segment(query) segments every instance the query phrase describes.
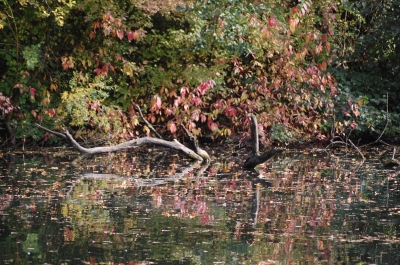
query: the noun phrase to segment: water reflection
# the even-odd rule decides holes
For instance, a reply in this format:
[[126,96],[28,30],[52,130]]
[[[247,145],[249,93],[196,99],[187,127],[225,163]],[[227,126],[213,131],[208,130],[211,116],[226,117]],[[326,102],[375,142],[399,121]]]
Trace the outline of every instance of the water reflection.
[[77,155],[62,153],[2,155],[0,165],[0,259],[2,264],[77,264],[81,263],[98,264],[280,264],[396,264],[400,262],[399,240],[400,210],[398,197],[400,191],[395,170],[383,169],[377,156],[372,151],[366,163],[361,164],[357,156],[340,151],[333,157],[324,152],[284,152],[269,162],[269,167],[259,168],[255,171],[243,171],[238,160],[231,160],[228,154],[220,156],[209,165],[194,163],[173,152],[156,149],[142,149],[131,152],[85,158],[72,165]]

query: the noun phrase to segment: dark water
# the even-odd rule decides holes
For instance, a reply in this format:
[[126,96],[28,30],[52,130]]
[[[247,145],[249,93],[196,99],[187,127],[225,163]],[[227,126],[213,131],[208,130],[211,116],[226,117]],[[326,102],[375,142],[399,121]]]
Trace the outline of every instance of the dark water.
[[366,161],[362,164],[360,156],[340,150],[331,156],[324,152],[306,152],[289,150],[271,159],[267,167],[252,171],[241,170],[241,155],[220,149],[209,165],[194,164],[177,153],[160,149],[140,149],[118,154],[104,155],[76,160],[77,155],[66,151],[51,152],[2,154],[0,158],[0,264],[259,264],[400,264],[400,189],[397,169],[384,169],[379,158],[379,150],[372,149],[366,152]]

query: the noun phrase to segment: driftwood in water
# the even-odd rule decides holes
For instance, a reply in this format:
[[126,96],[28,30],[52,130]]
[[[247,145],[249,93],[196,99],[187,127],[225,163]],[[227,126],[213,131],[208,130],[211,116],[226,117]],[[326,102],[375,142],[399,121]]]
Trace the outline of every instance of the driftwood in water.
[[265,162],[276,154],[281,153],[285,150],[283,149],[278,149],[274,148],[266,152],[267,153],[260,154],[259,149],[259,144],[258,125],[257,120],[254,114],[251,113],[247,115],[250,117],[251,125],[252,148],[252,156],[246,159],[243,166],[245,168],[253,168],[260,164],[264,163]]
[[[162,139],[150,137],[144,137],[122,143],[117,145],[100,147],[86,148],[80,145],[65,128],[63,133],[53,131],[38,124],[34,124],[39,128],[62,138],[67,141],[76,149],[81,153],[87,155],[97,154],[101,153],[114,152],[126,149],[139,147],[148,144],[161,146],[179,151],[195,160],[202,161],[209,161],[210,157],[206,151],[200,148],[197,139],[182,125],[183,129],[188,136],[192,146],[191,149],[185,146],[175,139],[171,141],[167,141]],[[265,162],[276,154],[283,152],[283,149],[276,149],[274,148],[260,155],[259,148],[259,141],[257,120],[254,114],[249,114],[251,122],[252,150],[252,154],[244,163],[243,168],[253,168]],[[144,120],[144,117],[141,115]]]
[[146,137],[140,138],[122,143],[114,146],[106,146],[100,147],[86,148],[80,145],[65,128],[63,133],[55,132],[48,129],[38,124],[34,124],[39,128],[65,139],[76,149],[83,154],[90,154],[88,155],[103,153],[120,151],[126,149],[139,147],[147,144],[151,144],[161,146],[179,151],[183,153],[193,159],[199,161],[203,161],[203,157],[198,154],[194,151],[188,148],[175,139],[171,141],[168,141],[156,138],[150,137]]

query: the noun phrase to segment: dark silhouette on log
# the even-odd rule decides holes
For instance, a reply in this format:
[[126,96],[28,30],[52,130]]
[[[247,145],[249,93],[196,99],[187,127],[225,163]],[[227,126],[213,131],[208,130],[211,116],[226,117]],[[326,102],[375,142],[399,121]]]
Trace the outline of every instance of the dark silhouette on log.
[[278,149],[274,148],[270,150],[265,153],[260,155],[259,148],[259,144],[258,125],[257,120],[254,114],[251,113],[247,115],[250,117],[251,125],[252,148],[252,156],[246,159],[243,166],[245,168],[255,168],[256,166],[265,162],[271,158],[276,154],[281,153],[285,150],[283,149]]

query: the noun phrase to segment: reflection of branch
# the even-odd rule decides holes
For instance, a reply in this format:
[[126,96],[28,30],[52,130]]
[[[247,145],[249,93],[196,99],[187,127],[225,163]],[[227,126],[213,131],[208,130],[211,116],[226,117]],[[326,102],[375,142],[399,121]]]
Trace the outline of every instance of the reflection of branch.
[[364,156],[357,146],[355,146],[353,142],[349,139],[348,138],[348,142],[350,142],[350,145],[355,149],[356,149],[361,156],[363,160],[364,161],[365,161],[365,157]]
[[[201,163],[198,161],[190,164],[190,166],[183,169],[182,172],[174,174],[173,176],[165,178],[152,178],[148,179],[138,178],[130,178],[132,183],[137,187],[151,187],[165,184],[167,182],[174,181],[178,181],[182,179],[189,173],[193,171]],[[80,183],[82,179],[86,179],[105,180],[112,179],[121,181],[125,181],[129,179],[128,177],[115,174],[88,173],[86,173],[77,178],[75,182],[69,187],[66,193],[67,197],[71,196],[71,194],[76,185]],[[197,172],[195,176],[199,176],[208,168],[209,163],[204,163]]]
[[210,164],[210,160],[206,160],[206,163],[203,163],[202,165],[196,173],[196,177],[198,177],[199,178],[208,167]]
[[257,184],[256,189],[256,210],[254,219],[253,228],[256,228],[258,216],[259,209],[260,203],[260,188]]
[[194,170],[201,163],[197,162],[194,162],[190,164],[190,166],[183,169],[182,172],[174,174],[173,176],[164,178],[152,178],[148,179],[138,178],[133,179],[133,181],[137,187],[151,187],[161,185],[166,183],[167,182],[174,181],[174,182],[178,181],[182,179],[188,174]]
[[382,158],[384,154],[388,152],[388,150],[385,151],[380,157],[381,163],[382,163],[384,168],[387,169],[391,169],[399,166],[400,165],[400,161],[395,158],[396,150],[396,148],[393,148],[393,151],[391,159],[388,161],[384,161]]
[[160,165],[161,164],[165,161],[166,156],[168,153],[168,151],[164,152],[163,151],[163,156],[158,160],[157,158],[158,162],[148,174],[147,177],[149,177],[154,174],[152,173],[155,172]]
[[112,179],[123,180],[127,180],[127,177],[119,176],[121,175],[111,174],[103,174],[91,173],[88,173],[84,174],[78,178],[76,180],[69,188],[66,194],[66,197],[69,197],[71,194],[75,186],[81,182],[81,180],[86,178],[86,179],[105,180]]
[[259,156],[259,140],[258,129],[258,125],[257,120],[254,114],[251,113],[247,115],[250,117],[251,125],[250,124],[251,128],[252,148],[253,155]]

